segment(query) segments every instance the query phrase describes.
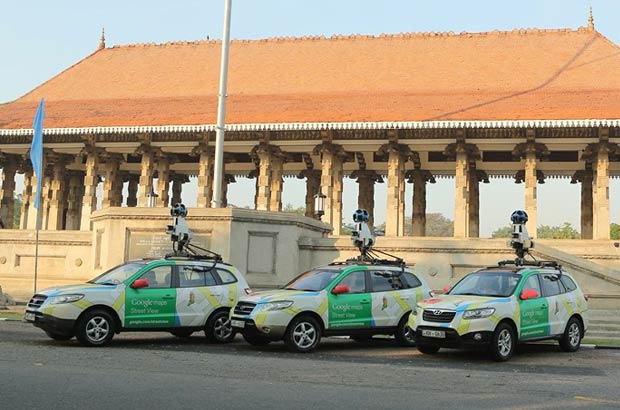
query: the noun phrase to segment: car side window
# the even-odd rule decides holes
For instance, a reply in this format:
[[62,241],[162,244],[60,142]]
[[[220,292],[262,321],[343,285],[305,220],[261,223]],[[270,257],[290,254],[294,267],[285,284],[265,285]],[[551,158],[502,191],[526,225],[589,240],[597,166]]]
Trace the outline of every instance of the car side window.
[[410,272],[405,272],[404,271],[403,276],[409,288],[416,288],[422,286],[422,282],[418,279],[416,275]]
[[565,288],[566,288],[567,292],[571,292],[575,290],[577,287],[574,281],[569,277],[565,275],[562,275],[560,279]]
[[548,274],[542,274],[541,277],[542,282],[543,296],[550,297],[548,296],[553,296],[557,295],[561,293],[560,283],[558,278],[552,275]]
[[365,271],[354,271],[349,274],[339,282],[339,285],[345,285],[349,287],[349,293],[365,293],[366,291],[365,275]]
[[221,281],[221,284],[226,284],[233,283],[237,282],[237,278],[230,272],[226,270],[222,269],[217,269],[217,273]]
[[213,276],[212,269],[208,269],[207,267],[196,265],[183,265],[179,267],[179,288],[211,286],[216,285],[216,281]]
[[542,294],[540,284],[538,277],[538,275],[534,274],[535,275],[530,275],[525,281],[522,288],[522,292],[527,289],[532,289],[536,290],[540,297]]
[[385,271],[371,271],[371,290],[374,292],[388,291],[399,290],[407,287],[403,283],[401,275],[395,276],[393,272]]
[[164,266],[159,266],[151,269],[142,275],[140,279],[146,279],[148,282],[148,288],[171,288],[172,268],[171,264]]

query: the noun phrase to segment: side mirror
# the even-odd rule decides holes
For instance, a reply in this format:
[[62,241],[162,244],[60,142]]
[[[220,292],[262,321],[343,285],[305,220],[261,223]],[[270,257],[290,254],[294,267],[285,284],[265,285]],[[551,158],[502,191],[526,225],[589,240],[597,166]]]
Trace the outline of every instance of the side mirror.
[[523,291],[520,296],[520,299],[524,300],[538,298],[539,296],[538,292],[534,289],[527,289]]
[[149,284],[147,280],[145,279],[136,279],[130,286],[131,288],[136,289],[144,288],[149,286]]
[[336,295],[340,294],[349,293],[350,291],[350,290],[349,286],[345,285],[336,285],[332,290],[332,294]]
[[449,292],[451,288],[450,286],[445,286],[443,289],[443,293],[445,294]]

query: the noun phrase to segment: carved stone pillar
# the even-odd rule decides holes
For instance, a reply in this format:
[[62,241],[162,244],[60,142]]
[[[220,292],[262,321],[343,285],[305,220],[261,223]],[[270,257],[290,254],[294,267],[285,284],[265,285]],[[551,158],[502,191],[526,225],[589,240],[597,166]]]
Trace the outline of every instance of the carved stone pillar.
[[276,211],[280,212],[282,209],[282,204],[281,199],[283,184],[283,170],[284,158],[280,156],[274,156],[271,161],[270,195],[269,204],[269,211]]
[[130,207],[136,207],[138,201],[137,196],[138,190],[139,176],[132,174],[130,174],[128,178],[128,183],[127,206]]
[[541,171],[537,170],[537,160],[542,159],[550,154],[547,146],[541,143],[536,143],[534,139],[535,135],[534,130],[527,130],[527,142],[519,144],[513,149],[513,155],[523,160],[524,169],[522,174],[518,173],[516,182],[519,183],[521,179],[525,182],[525,210],[528,215],[527,229],[529,234],[535,239],[537,236],[537,183],[544,183],[544,175]]
[[141,163],[140,184],[139,188],[138,207],[147,207],[148,205],[149,196],[154,192],[153,185],[153,178],[155,163],[155,151],[148,145],[144,144],[135,152],[142,155]]
[[11,158],[5,157],[0,165],[2,168],[2,183],[0,186],[0,219],[7,230],[13,228],[14,216],[14,206],[15,176],[17,169],[17,164],[15,160]]
[[257,181],[256,206],[256,210],[269,210],[271,193],[270,194],[271,182],[271,158],[272,160],[271,152],[268,146],[261,144],[255,152],[259,159],[259,163]]
[[382,151],[387,152],[388,160],[387,193],[386,227],[385,232],[385,236],[404,236],[404,210],[405,206],[404,202],[405,180],[405,165],[409,154],[409,150],[406,146],[392,142],[386,146],[382,147]]
[[341,235],[342,215],[342,199],[343,177],[343,163],[346,159],[346,154],[340,145],[325,142],[314,149],[315,155],[321,154],[321,186],[322,194],[325,195],[325,206],[324,221],[333,227],[332,235]]
[[192,155],[199,156],[198,177],[198,186],[197,207],[202,208],[210,208],[213,194],[214,166],[214,148],[203,143],[202,143],[192,151]]
[[172,177],[172,192],[171,205],[182,202],[182,188],[183,184],[189,182],[188,176],[184,174],[174,174]]
[[469,237],[470,232],[469,228],[470,220],[470,201],[471,197],[470,190],[470,165],[480,158],[480,154],[477,145],[466,143],[461,131],[456,143],[449,144],[444,151],[444,155],[455,161],[455,208],[454,231],[454,237],[461,238]]
[[[52,182],[52,177],[48,175],[48,171],[46,170],[41,186],[42,188],[41,193],[40,208],[40,215],[41,223],[40,228],[44,230],[53,229],[49,228],[50,204],[50,197]],[[36,211],[35,214],[36,217]]]
[[320,189],[321,177],[321,171],[312,169],[306,169],[301,172],[297,177],[301,179],[305,178],[306,180],[305,210],[305,216],[311,218],[315,218],[314,200],[314,196],[318,193]]
[[609,202],[609,148],[604,144],[599,145],[593,165],[594,174],[593,179],[593,239],[610,239],[610,225]]
[[160,207],[169,207],[169,199],[170,177],[170,161],[166,158],[160,158],[157,162],[158,186],[157,184],[158,204],[156,204]]
[[485,171],[477,170],[475,161],[471,161],[470,164],[468,184],[469,188],[468,231],[468,237],[477,238],[479,237],[479,209],[480,205],[479,194],[479,182],[489,183],[488,176]]
[[104,166],[105,172],[104,176],[105,178],[103,185],[103,193],[102,208],[117,207],[122,205],[122,198],[118,197],[119,186],[122,193],[122,177],[120,171],[120,163],[122,159],[121,155],[107,154],[105,160]]
[[412,236],[426,236],[426,186],[427,182],[434,183],[436,182],[434,177],[429,171],[416,168],[407,173],[408,182],[413,183],[412,214]]
[[49,213],[46,230],[62,230],[64,227],[64,217],[66,206],[66,199],[68,188],[66,184],[66,162],[69,159],[63,156],[59,156],[54,159],[52,166],[52,176],[49,187]]
[[593,174],[591,162],[586,161],[586,169],[575,172],[570,183],[574,183],[581,182],[581,239],[593,239]]
[[357,178],[356,182],[358,183],[358,209],[366,209],[369,214],[369,219],[368,224],[374,232],[374,196],[375,188],[374,186],[376,182],[382,183],[383,181],[382,177],[374,171],[364,170],[357,170],[352,173],[350,177],[353,178]]
[[80,230],[86,231],[91,230],[90,214],[96,210],[97,202],[96,192],[99,179],[98,174],[99,158],[94,146],[86,152],[86,159],[84,179],[84,194],[82,204]]
[[235,179],[234,175],[228,174],[224,174],[224,176],[222,180],[221,199],[221,207],[225,209],[228,205],[227,196],[228,189],[228,185],[236,182],[236,177]]
[[32,169],[29,169],[24,172],[24,186],[22,194],[22,202],[20,222],[19,229],[28,229],[28,219],[30,204],[32,199],[33,187],[32,188],[33,173]]
[[80,212],[80,204],[82,199],[83,177],[81,172],[73,171],[68,175],[68,184],[67,207],[65,227],[66,230],[79,230],[80,221],[81,217]]

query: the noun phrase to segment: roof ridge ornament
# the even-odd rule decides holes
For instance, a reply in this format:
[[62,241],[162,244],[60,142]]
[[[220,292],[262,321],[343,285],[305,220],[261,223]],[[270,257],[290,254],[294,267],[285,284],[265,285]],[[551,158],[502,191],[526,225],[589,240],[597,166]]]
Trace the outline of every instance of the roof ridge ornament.
[[105,49],[106,48],[105,41],[105,29],[106,28],[102,27],[102,30],[99,44],[98,49],[99,50]]
[[588,25],[587,27],[589,31],[595,31],[594,21],[593,16],[592,6],[589,7]]

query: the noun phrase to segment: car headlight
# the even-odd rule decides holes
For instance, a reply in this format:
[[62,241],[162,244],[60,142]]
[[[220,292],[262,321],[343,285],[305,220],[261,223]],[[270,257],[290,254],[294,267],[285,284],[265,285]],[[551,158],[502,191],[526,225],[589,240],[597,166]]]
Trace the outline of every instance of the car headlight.
[[51,304],[56,304],[71,303],[79,300],[83,298],[85,296],[82,294],[65,294],[67,295],[62,295],[54,296],[49,298],[48,301]]
[[481,308],[477,309],[467,310],[463,313],[463,319],[472,319],[485,318],[490,316],[494,314],[495,312],[495,308]]
[[263,305],[262,310],[269,311],[282,310],[287,308],[291,306],[295,302],[291,301],[285,301],[280,301],[268,302]]

